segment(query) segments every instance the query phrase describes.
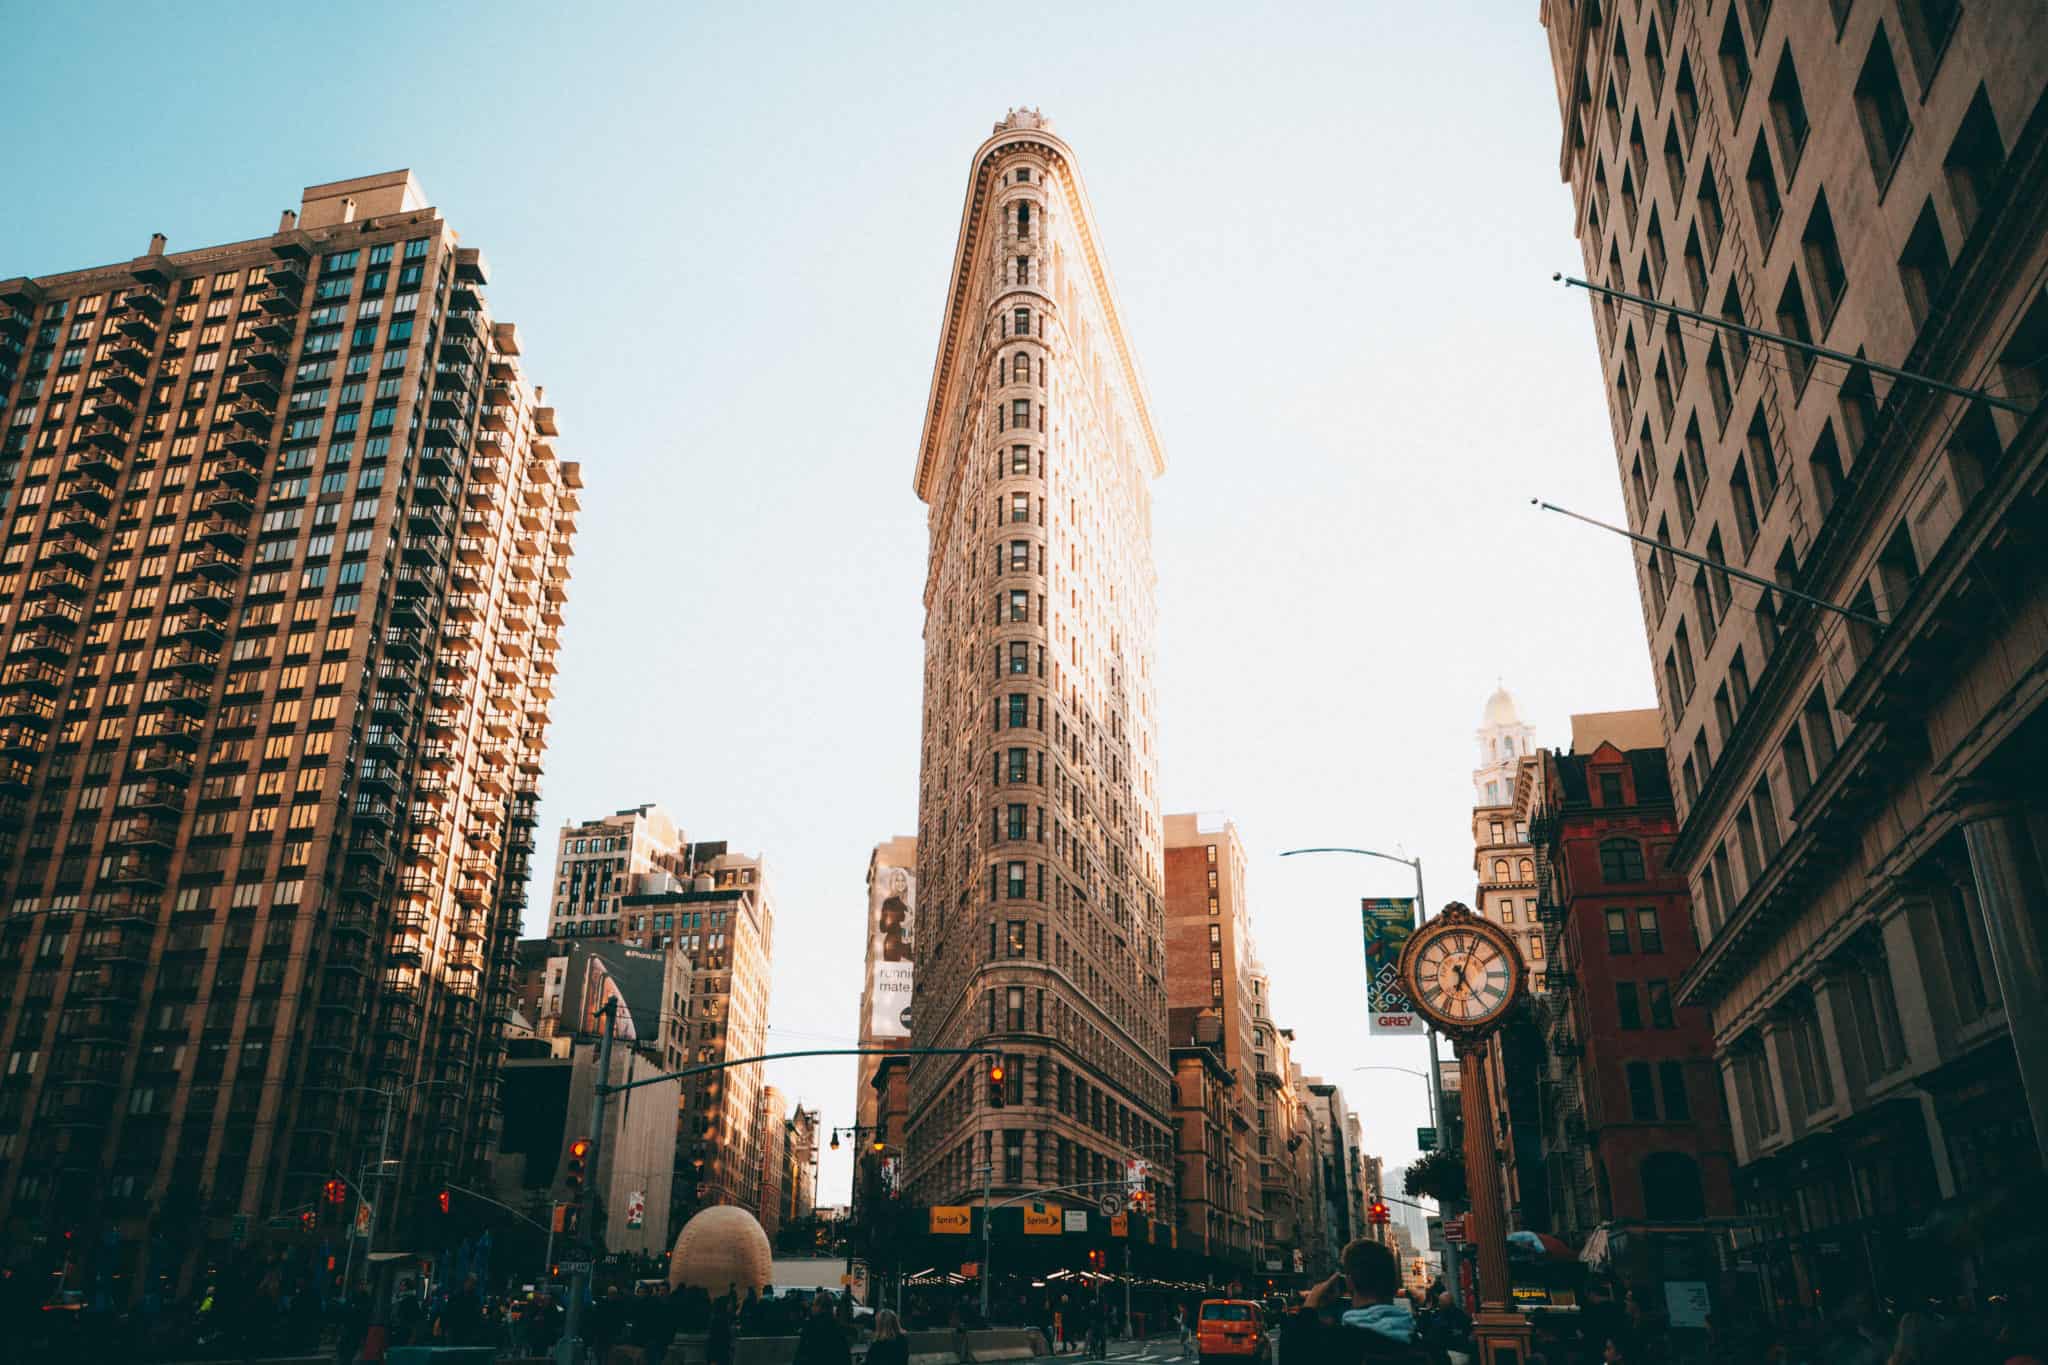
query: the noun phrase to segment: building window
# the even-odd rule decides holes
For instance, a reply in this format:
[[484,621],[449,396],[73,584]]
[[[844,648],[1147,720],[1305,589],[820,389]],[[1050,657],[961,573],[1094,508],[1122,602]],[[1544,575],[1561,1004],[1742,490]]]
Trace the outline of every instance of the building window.
[[1211,916],[1215,916],[1219,914],[1219,898],[1214,895],[1208,896],[1208,912]]
[[[1649,907],[1637,909],[1637,932],[1643,953],[1647,954],[1660,953],[1662,949],[1661,936],[1657,909]],[[1621,912],[1610,912],[1611,916]],[[1610,934],[1613,926],[1610,921]]]
[[1646,991],[1652,1028],[1670,1029],[1675,1027],[1668,981],[1654,978],[1646,983]]
[[1767,251],[1782,215],[1782,203],[1777,184],[1777,179],[1765,139],[1760,131],[1745,176],[1752,210],[1755,217],[1759,242]]
[[1812,369],[1813,357],[1807,346],[1812,340],[1805,303],[1796,272],[1788,272],[1785,287],[1778,304],[1777,321],[1779,331],[1801,344],[1785,346],[1786,365],[1792,378],[1795,398],[1802,393]]
[[1846,275],[1825,193],[1818,193],[1802,237],[1802,250],[1807,268],[1807,275],[1815,297],[1817,329],[1823,334],[1827,331],[1846,284]]
[[1644,863],[1640,844],[1636,840],[1625,838],[1612,838],[1602,842],[1600,848],[1601,867],[1603,880],[1609,882],[1638,882],[1644,880]]
[[1619,773],[1598,773],[1598,781],[1601,805],[1606,806],[1618,806],[1623,804],[1622,784]]
[[1006,814],[1006,836],[1012,840],[1026,838],[1026,807],[1021,804],[1008,804]]
[[1628,955],[1631,949],[1625,911],[1618,909],[1607,909],[1605,914],[1608,948],[1611,955]]
[[1504,834],[1504,824],[1499,821],[1492,821],[1490,825],[1490,842],[1497,844],[1505,843]]
[[1664,1116],[1668,1121],[1682,1122],[1690,1119],[1690,1105],[1686,1088],[1683,1064],[1677,1061],[1665,1061],[1660,1063],[1658,1068],[1664,1105]]
[[1783,51],[1769,97],[1770,114],[1777,131],[1781,154],[1790,172],[1799,162],[1809,130],[1809,124],[1789,43]]
[[1512,925],[1515,921],[1514,903],[1511,898],[1500,902],[1500,917],[1503,924]]
[[1943,165],[1951,192],[1959,229],[1966,240],[1987,206],[1998,201],[2006,152],[1983,85],[1979,86]]
[[1951,264],[1931,195],[1925,204],[1899,258],[1899,272],[1911,315],[1916,327],[1923,325],[1931,314],[1949,275]]
[[1887,183],[1911,130],[1909,110],[1900,83],[1890,42],[1881,21],[1853,93],[1873,172],[1881,190]]
[[1028,722],[1028,696],[1024,694],[1010,694],[1008,701],[1008,723],[1011,728],[1024,728]]
[[1026,622],[1029,618],[1029,593],[1024,590],[1011,590],[1009,594],[1009,620],[1013,622]]
[[1014,571],[1028,570],[1029,566],[1029,542],[1025,540],[1012,540],[1010,544],[1010,568]]
[[1022,675],[1029,673],[1029,645],[1025,642],[1011,642],[1009,646],[1009,673],[1013,675]]
[[1013,313],[1013,334],[1019,336],[1027,336],[1031,334],[1031,310],[1027,307],[1017,307]]
[[[1217,846],[1213,844],[1205,846],[1207,864],[1212,867],[1216,866],[1218,861],[1217,850]],[[1212,875],[1212,885],[1213,883],[1213,873]]]
[[1030,201],[1020,201],[1016,207],[1016,218],[1017,236],[1027,238],[1030,234]]
[[1011,1032],[1021,1031],[1025,1026],[1024,990],[1022,987],[1007,987],[1005,994],[1006,1028]]
[[1007,894],[1010,899],[1023,898],[1026,894],[1027,879],[1026,874],[1026,863],[1019,861],[1010,861],[1007,867]]
[[1718,60],[1731,111],[1739,115],[1750,82],[1750,70],[1745,42],[1734,9],[1731,5],[1717,51]]
[[1636,1030],[1642,1027],[1640,1004],[1636,985],[1632,982],[1616,982],[1615,987],[1619,1027],[1625,1030]]
[[1007,779],[1015,783],[1027,780],[1028,771],[1027,762],[1027,751],[1022,748],[1010,748],[1007,757]]
[[1532,932],[1528,936],[1528,941],[1527,957],[1531,962],[1540,962],[1544,956],[1544,945],[1540,933]]
[[1633,1121],[1650,1122],[1657,1120],[1657,1108],[1652,1069],[1647,1062],[1632,1062],[1626,1064],[1626,1075],[1630,1099],[1630,1116]]
[[1026,951],[1026,931],[1024,922],[1012,920],[1007,924],[1008,955],[1013,958],[1022,958]]

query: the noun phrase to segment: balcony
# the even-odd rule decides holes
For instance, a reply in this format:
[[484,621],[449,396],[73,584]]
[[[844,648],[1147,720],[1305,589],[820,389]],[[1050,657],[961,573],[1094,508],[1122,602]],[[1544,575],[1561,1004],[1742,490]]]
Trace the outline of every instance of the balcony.
[[169,744],[155,743],[137,747],[131,754],[130,772],[139,777],[153,778],[188,786],[193,773],[193,760],[190,755]]
[[219,652],[187,639],[180,642],[169,651],[163,659],[169,666],[181,672],[210,679],[219,668]]
[[104,538],[107,530],[106,515],[83,505],[71,504],[59,509],[52,517],[53,523],[75,534],[89,537],[96,541]]
[[289,352],[286,348],[263,343],[249,343],[236,352],[235,358],[243,377],[242,382],[246,384],[249,374],[253,372],[266,374],[275,377],[281,377],[289,361]]
[[416,660],[420,655],[424,643],[422,633],[417,629],[387,628],[384,634],[383,647],[386,655],[396,659]]
[[133,336],[123,336],[115,341],[110,358],[140,374],[147,372],[154,346],[154,336],[146,339]]
[[150,714],[138,720],[137,733],[139,738],[150,738],[190,750],[196,748],[203,735],[204,723],[196,716],[164,711]]
[[213,468],[215,476],[224,483],[230,484],[246,494],[252,494],[262,477],[264,442],[239,431],[230,438]]
[[39,570],[31,577],[30,588],[31,594],[52,594],[75,600],[84,596],[90,587],[87,579],[74,569],[63,567],[52,567]]
[[246,546],[248,535],[246,525],[223,513],[213,511],[199,523],[198,529],[202,540],[238,557]]
[[25,759],[14,757],[0,757],[0,791],[24,796],[32,785],[35,771],[34,765]]
[[296,332],[298,319],[295,310],[290,312],[267,312],[255,323],[253,331],[258,338],[276,345],[288,347]]
[[108,511],[115,496],[113,488],[102,479],[86,475],[76,477],[61,489],[60,496],[73,504],[89,507],[100,513]]
[[302,255],[294,257],[285,257],[267,269],[262,280],[265,284],[290,295],[296,295],[303,291],[306,281],[306,258]]
[[33,659],[11,662],[0,670],[0,690],[13,691],[25,691],[46,696],[54,696],[64,685],[65,671],[45,660]]
[[120,302],[124,308],[138,312],[152,319],[160,318],[167,304],[167,298],[164,289],[153,283],[139,283],[123,291]]
[[262,405],[273,412],[281,395],[281,378],[263,370],[247,369],[236,376],[233,392],[236,396],[249,399]]
[[408,747],[403,736],[392,728],[373,726],[368,730],[365,741],[366,753],[402,760]]
[[231,416],[237,424],[255,433],[268,434],[274,421],[274,415],[262,402],[246,397],[236,397],[231,406]]
[[161,698],[170,708],[191,715],[202,715],[209,705],[211,698],[211,686],[192,676],[180,676],[167,683]]
[[96,546],[74,534],[61,534],[43,542],[38,559],[39,563],[63,563],[81,571],[91,568],[97,561],[98,550]]
[[259,296],[258,303],[267,315],[280,318],[293,318],[301,308],[297,289],[272,285]]
[[96,415],[77,424],[72,433],[73,445],[84,444],[95,446],[113,453],[124,452],[129,438],[128,429],[105,415]]
[[421,453],[418,470],[423,477],[436,479],[450,477],[462,465],[458,451],[446,446],[429,445]]
[[386,829],[390,828],[397,818],[396,808],[388,799],[359,794],[350,809],[357,824]]
[[175,841],[178,824],[176,819],[153,814],[139,814],[128,821],[114,841],[138,849],[168,850]]
[[479,314],[474,310],[457,310],[451,308],[445,319],[445,334],[452,337],[473,338],[479,334],[478,329]]
[[224,633],[220,618],[228,601],[225,593],[215,596],[202,596],[202,590],[211,589],[211,581],[201,579],[194,582],[183,603],[184,611],[166,617],[163,633],[164,638],[189,640],[202,647],[218,649],[224,640]]
[[92,391],[94,413],[114,422],[123,429],[132,429],[135,416],[136,394],[127,392],[113,381],[103,383]]
[[196,551],[192,566],[197,573],[210,578],[223,580],[240,576],[241,570],[240,555],[228,554],[216,546],[207,545]]
[[139,852],[130,852],[121,856],[108,880],[115,884],[161,890],[166,882],[166,865],[159,860]]
[[23,720],[10,719],[0,722],[0,755],[18,758],[33,759],[44,751],[49,740],[45,728]]
[[141,783],[137,792],[135,804],[138,810],[169,812],[174,817],[182,812],[185,802],[185,788],[159,777]]
[[155,318],[138,310],[132,310],[123,314],[115,324],[120,333],[139,345],[153,349],[158,339],[158,326]]

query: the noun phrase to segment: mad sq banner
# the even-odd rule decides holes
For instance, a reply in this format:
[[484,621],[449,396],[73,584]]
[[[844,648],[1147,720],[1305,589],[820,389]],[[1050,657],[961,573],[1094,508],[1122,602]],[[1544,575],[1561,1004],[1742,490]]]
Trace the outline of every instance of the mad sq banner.
[[915,931],[915,873],[908,868],[878,866],[870,890],[868,961],[871,965],[869,1034],[878,1039],[911,1037],[910,1014],[913,995],[912,951]]
[[1412,930],[1415,905],[1413,898],[1366,898],[1361,900],[1369,1013],[1369,1033],[1376,1035],[1423,1035],[1428,1026],[1415,1009],[1398,978],[1397,964]]

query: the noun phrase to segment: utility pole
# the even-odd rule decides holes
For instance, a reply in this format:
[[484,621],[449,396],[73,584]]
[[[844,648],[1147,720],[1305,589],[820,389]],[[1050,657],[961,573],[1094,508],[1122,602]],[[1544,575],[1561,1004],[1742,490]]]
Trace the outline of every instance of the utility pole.
[[365,1261],[372,1283],[372,1316],[365,1342],[366,1355],[373,1342],[379,1359],[383,1351],[388,1329],[388,1287],[378,1280],[378,1268],[374,1259],[376,1232],[386,1202],[385,1185],[388,1167],[388,1147],[392,1110],[399,1092],[395,1087],[379,1091],[384,1100],[384,1116],[381,1130],[375,1189],[376,1197],[371,1205],[370,1217],[365,1236]]
[[983,1237],[984,1251],[981,1269],[981,1314],[984,1326],[989,1324],[992,1271],[992,1209],[990,1204],[994,1148],[993,1130],[985,1130],[989,1135],[988,1159],[982,1164],[983,1184]]
[[605,1028],[600,1047],[589,1141],[591,1145],[588,1182],[581,1202],[588,1201],[590,1216],[587,1227],[579,1221],[579,1236],[585,1243],[581,1253],[592,1258],[580,1261],[572,1277],[563,1338],[557,1348],[557,1358],[561,1365],[576,1365],[583,1353],[579,1332],[583,1305],[590,1288],[591,1266],[603,1245],[601,1231],[604,1123],[606,1103],[610,1090],[610,1066],[618,1000],[613,999],[604,1006]]

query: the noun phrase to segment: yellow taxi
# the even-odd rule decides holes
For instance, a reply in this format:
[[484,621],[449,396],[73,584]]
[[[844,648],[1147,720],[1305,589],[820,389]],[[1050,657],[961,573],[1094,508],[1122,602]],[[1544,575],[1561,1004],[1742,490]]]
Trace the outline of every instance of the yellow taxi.
[[1226,1357],[1262,1360],[1267,1356],[1267,1338],[1261,1306],[1257,1302],[1246,1299],[1211,1299],[1200,1303],[1196,1325],[1197,1348],[1202,1362]]

